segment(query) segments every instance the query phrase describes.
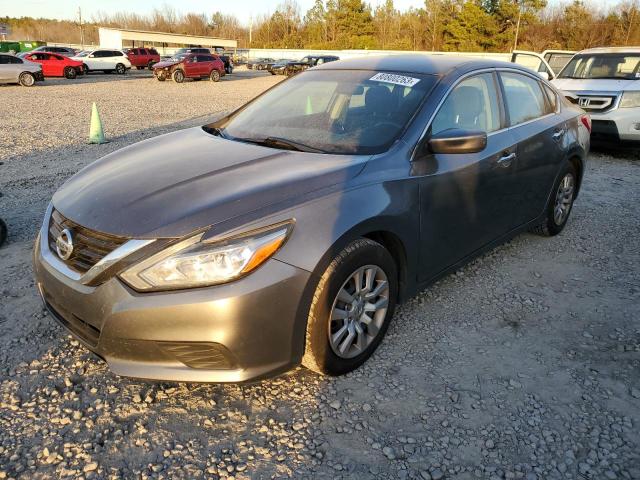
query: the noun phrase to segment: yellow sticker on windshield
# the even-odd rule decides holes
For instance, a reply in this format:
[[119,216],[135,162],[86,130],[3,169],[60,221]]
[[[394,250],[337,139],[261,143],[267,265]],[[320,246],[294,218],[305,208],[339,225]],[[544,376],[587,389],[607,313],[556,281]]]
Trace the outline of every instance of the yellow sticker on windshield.
[[400,75],[388,73],[378,73],[369,79],[372,81],[376,81],[388,83],[395,84],[408,87],[412,87],[417,84],[421,80],[416,78]]

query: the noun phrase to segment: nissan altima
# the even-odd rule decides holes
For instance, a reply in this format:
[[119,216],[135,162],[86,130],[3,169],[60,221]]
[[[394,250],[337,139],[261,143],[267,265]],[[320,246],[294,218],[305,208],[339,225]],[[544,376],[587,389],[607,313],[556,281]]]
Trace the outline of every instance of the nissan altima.
[[340,375],[359,367],[376,350],[392,320],[396,305],[471,259],[523,231],[532,230],[546,236],[559,234],[565,227],[581,185],[589,143],[590,118],[534,72],[510,63],[447,56],[406,55],[348,59],[316,67],[281,83],[219,121],[146,140],[110,154],[77,173],[53,195],[33,252],[37,287],[50,314],[119,375],[176,381],[241,382],[278,374],[300,364],[321,374]]

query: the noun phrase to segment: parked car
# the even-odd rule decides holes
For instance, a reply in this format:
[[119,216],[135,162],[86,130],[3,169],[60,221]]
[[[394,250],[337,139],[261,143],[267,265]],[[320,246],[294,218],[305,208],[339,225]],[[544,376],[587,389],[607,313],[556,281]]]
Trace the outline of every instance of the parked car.
[[261,65],[262,65],[266,62],[272,62],[275,60],[271,58],[258,58],[256,59],[252,59],[247,62],[247,67],[248,69],[252,69],[261,70]]
[[53,53],[45,52],[28,52],[23,59],[42,65],[42,72],[45,77],[64,77],[68,79],[73,79],[80,75],[84,75],[83,63],[68,57]]
[[640,47],[620,47],[616,48],[597,48],[582,51],[575,55],[560,73],[553,84],[564,92],[568,99],[589,113],[593,122],[593,139],[631,144],[640,143]]
[[83,67],[85,74],[90,72],[99,71],[106,73],[114,72],[118,74],[125,74],[132,66],[129,60],[123,51],[119,50],[104,49],[90,50],[82,51],[71,59],[83,62]]
[[417,55],[354,58],[322,65],[281,83],[215,123],[165,134],[110,154],[76,174],[54,194],[34,249],[36,284],[51,315],[120,375],[177,381],[246,381],[280,373],[300,363],[317,372],[332,375],[347,373],[362,364],[379,345],[393,315],[395,305],[476,256],[528,229],[554,236],[564,229],[580,188],[589,146],[589,117],[582,110],[565,100],[554,87],[529,70],[506,62]]
[[283,70],[283,74],[288,76],[292,76],[300,72],[312,67],[326,63],[336,61],[340,58],[336,56],[323,55],[319,56],[305,56],[299,61],[288,62]]
[[[287,63],[292,62],[295,60],[287,59],[279,59],[272,62],[268,63],[267,62],[267,66],[266,70],[270,72],[272,75],[276,75],[278,73],[278,69],[283,68],[285,67]],[[273,70],[275,69],[276,71]]]
[[13,55],[0,53],[0,83],[17,83],[23,86],[29,87],[34,85],[36,81],[44,81],[42,66],[36,63],[25,60]]
[[127,50],[126,54],[132,66],[138,69],[142,69],[147,68],[151,71],[154,64],[160,62],[160,56],[156,49],[152,48],[132,48]]
[[209,48],[197,47],[190,47],[188,48],[183,48],[178,50],[175,55],[180,55],[193,53],[210,54],[214,54],[223,62],[225,69],[225,73],[229,74],[233,73],[234,63],[230,56],[224,54],[224,47],[214,47],[214,53]]
[[536,72],[546,80],[553,80],[557,75],[573,56],[577,52],[562,50],[545,50],[540,54],[530,51],[515,50],[511,54],[510,61],[530,69]]
[[276,60],[271,58],[263,58],[265,59],[260,59],[260,60],[253,63],[253,69],[260,70],[267,70],[269,65],[271,65],[276,62]]
[[78,51],[70,47],[49,46],[45,45],[46,46],[41,46],[34,49],[28,53],[43,52],[48,52],[53,53],[67,57],[71,57],[77,55]]
[[225,75],[225,70],[223,62],[216,55],[208,54],[179,54],[167,61],[162,61],[154,65],[153,69],[154,75],[159,81],[164,81],[171,77],[175,83],[182,83],[186,78],[197,79],[208,78],[212,81],[217,82]]

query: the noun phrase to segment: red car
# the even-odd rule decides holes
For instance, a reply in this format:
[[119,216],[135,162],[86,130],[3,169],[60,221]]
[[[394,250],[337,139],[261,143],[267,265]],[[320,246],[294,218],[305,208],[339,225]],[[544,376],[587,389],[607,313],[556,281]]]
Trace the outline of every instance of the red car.
[[187,78],[197,79],[208,78],[212,81],[217,82],[225,75],[225,69],[223,61],[216,55],[196,53],[198,54],[180,54],[168,60],[157,63],[153,67],[154,75],[159,81],[163,81],[170,77],[177,83],[182,83]]
[[160,56],[158,52],[153,48],[133,48],[126,51],[126,54],[130,61],[133,67],[135,67],[138,69],[143,69],[147,67],[151,70],[154,64],[160,62]]
[[41,64],[44,77],[65,77],[69,79],[74,79],[77,75],[81,75],[84,73],[82,62],[54,53],[48,52],[37,52],[33,53],[30,53],[24,56],[26,60]]

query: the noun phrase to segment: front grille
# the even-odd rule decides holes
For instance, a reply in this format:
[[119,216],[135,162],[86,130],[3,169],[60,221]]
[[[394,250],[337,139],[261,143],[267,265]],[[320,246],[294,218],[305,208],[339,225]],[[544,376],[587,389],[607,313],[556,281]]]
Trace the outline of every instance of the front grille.
[[188,367],[196,369],[221,370],[234,368],[235,366],[232,355],[227,348],[218,343],[202,342],[158,342],[158,345],[167,353]]
[[110,235],[98,232],[85,228],[66,218],[54,209],[52,212],[49,224],[48,237],[48,244],[51,251],[56,254],[56,240],[63,229],[67,229],[72,233],[73,239],[73,252],[70,258],[66,260],[62,260],[65,264],[76,272],[83,273],[87,271],[107,255],[127,241],[127,238]]
[[601,95],[580,95],[576,98],[567,95],[567,99],[571,102],[579,106],[584,110],[588,112],[599,113],[603,113],[613,108],[616,104],[617,96]]

